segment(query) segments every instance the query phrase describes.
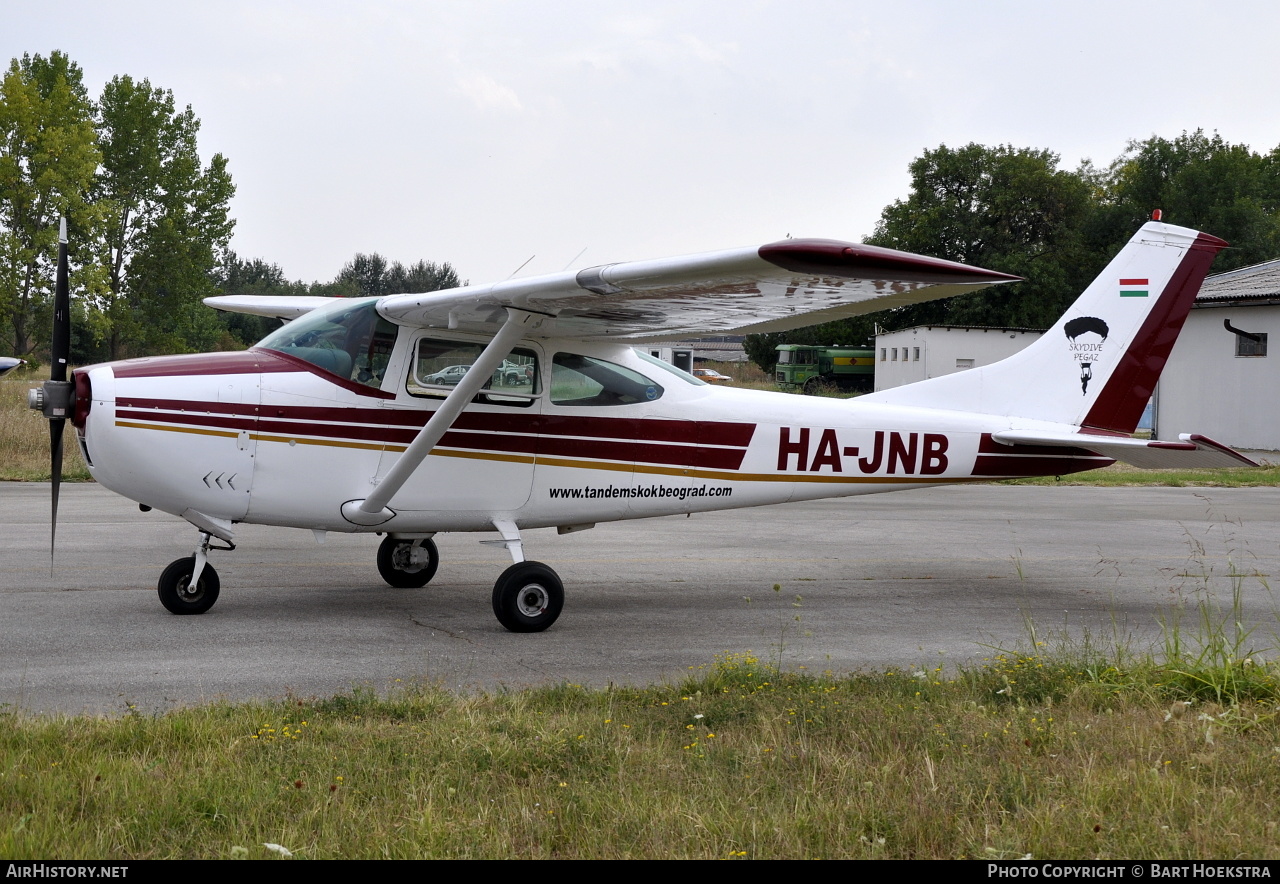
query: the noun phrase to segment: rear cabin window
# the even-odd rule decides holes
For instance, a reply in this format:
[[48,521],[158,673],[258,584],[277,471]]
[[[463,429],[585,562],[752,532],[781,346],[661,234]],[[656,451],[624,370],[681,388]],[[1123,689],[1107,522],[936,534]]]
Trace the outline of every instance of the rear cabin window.
[[613,406],[655,401],[663,395],[664,388],[649,378],[629,368],[592,357],[560,352],[553,357],[550,393],[551,402],[561,406]]
[[[423,397],[442,397],[447,395],[468,372],[485,347],[478,343],[427,338],[417,341],[415,356],[406,389],[411,395]],[[537,358],[533,350],[515,349],[495,369],[482,388],[482,392],[477,398],[490,404],[529,405],[540,391]]]
[[376,310],[376,299],[353,299],[311,311],[289,322],[259,342],[258,347],[278,351],[310,363],[341,378],[374,387],[380,387],[395,343],[398,327],[379,315]]

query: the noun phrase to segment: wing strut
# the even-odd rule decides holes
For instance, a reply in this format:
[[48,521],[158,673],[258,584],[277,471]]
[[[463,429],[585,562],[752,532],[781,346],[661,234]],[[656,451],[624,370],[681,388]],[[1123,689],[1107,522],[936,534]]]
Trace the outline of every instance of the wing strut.
[[415,438],[367,499],[346,501],[340,511],[346,520],[356,525],[373,526],[389,521],[396,515],[387,505],[451,426],[459,415],[527,331],[539,327],[546,316],[507,308],[507,319],[456,386],[446,397]]

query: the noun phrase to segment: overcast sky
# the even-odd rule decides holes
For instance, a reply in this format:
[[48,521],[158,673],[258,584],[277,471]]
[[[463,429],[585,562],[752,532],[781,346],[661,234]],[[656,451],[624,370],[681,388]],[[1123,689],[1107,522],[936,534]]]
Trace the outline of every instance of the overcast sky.
[[908,194],[908,163],[928,148],[972,142],[1052,149],[1070,169],[1088,157],[1102,166],[1121,154],[1128,140],[1203,128],[1264,153],[1279,145],[1280,5],[1273,2],[937,2],[804,0],[521,2],[169,2],[5,0],[0,45],[5,58],[60,49],[81,66],[93,97],[110,77],[124,73],[170,90],[201,119],[201,156],[224,153],[236,186],[234,250],[279,264],[291,279],[328,281],[354,253],[378,251],[390,259],[450,261],[472,283],[504,279],[534,255],[519,275],[774,241],[789,234],[856,240],[871,232],[883,206]]

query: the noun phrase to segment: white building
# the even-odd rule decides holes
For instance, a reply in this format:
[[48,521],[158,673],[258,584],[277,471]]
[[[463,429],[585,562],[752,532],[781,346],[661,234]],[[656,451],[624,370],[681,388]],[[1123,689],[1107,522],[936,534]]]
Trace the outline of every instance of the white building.
[[1199,433],[1230,446],[1249,449],[1280,450],[1280,364],[1267,352],[1270,333],[1280,333],[1280,259],[1212,276],[1205,281],[1161,377],[1156,394],[1156,435],[1162,439],[1175,440],[1180,433]]
[[676,342],[666,341],[645,341],[635,345],[635,349],[667,362],[685,371],[692,371],[695,364],[709,362],[723,362],[742,363],[748,361],[743,344],[744,336],[715,336],[690,339]]
[[1017,353],[1043,335],[1043,330],[950,326],[919,326],[892,332],[878,334],[876,338],[875,391],[887,389],[996,362]]

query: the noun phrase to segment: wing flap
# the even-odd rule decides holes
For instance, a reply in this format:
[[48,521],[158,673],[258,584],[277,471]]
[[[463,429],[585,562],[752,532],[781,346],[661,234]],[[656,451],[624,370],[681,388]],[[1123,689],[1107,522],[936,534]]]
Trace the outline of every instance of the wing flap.
[[969,292],[989,285],[1018,281],[1018,277],[933,258],[887,249],[830,240],[807,239],[682,257],[605,265],[579,271],[417,295],[392,295],[379,300],[379,313],[400,324],[491,333],[504,319],[507,306],[555,317],[540,330],[544,336],[621,339],[778,331]]
[[1015,431],[992,433],[993,440],[1006,444],[1025,444],[1088,449],[1110,458],[1142,468],[1155,469],[1180,468],[1184,469],[1258,467],[1258,463],[1228,447],[1198,434],[1181,434],[1178,442],[1139,439],[1123,436],[1109,436],[1088,434]]

